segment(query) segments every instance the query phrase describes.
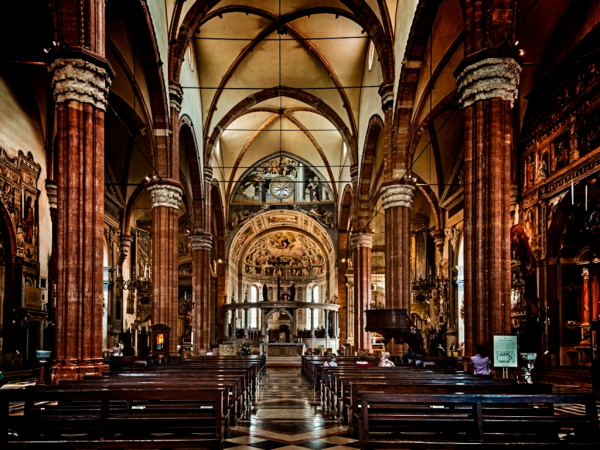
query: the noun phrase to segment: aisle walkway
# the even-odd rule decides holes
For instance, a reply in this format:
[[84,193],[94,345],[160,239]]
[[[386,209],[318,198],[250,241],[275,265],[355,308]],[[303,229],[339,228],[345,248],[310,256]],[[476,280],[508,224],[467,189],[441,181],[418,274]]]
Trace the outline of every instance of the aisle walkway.
[[274,449],[311,449],[316,450],[327,449],[334,450],[360,447],[355,439],[348,439],[345,433],[347,426],[341,426],[336,418],[323,412],[318,396],[309,386],[306,380],[301,377],[300,369],[269,368],[260,388],[257,398],[250,414],[238,422],[237,427],[232,427],[231,438],[225,441],[225,448],[238,450],[253,449],[269,450]]

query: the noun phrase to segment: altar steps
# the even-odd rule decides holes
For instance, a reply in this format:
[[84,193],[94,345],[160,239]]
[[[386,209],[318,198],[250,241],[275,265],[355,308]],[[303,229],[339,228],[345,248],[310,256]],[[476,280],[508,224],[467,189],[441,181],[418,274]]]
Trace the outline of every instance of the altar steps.
[[266,364],[267,368],[272,367],[286,368],[290,368],[301,367],[301,356],[266,356]]

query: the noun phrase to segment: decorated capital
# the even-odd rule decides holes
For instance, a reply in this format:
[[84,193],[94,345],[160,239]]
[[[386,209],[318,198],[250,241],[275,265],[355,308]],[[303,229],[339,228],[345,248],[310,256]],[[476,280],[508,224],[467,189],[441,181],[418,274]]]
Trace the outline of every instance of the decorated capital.
[[381,197],[384,210],[393,207],[402,206],[400,207],[412,208],[414,200],[414,194],[415,186],[407,184],[392,184],[390,185],[386,185],[381,188]]
[[56,103],[61,103],[72,100],[82,103],[93,104],[96,108],[106,111],[108,94],[111,81],[110,77],[105,69],[87,61],[79,59],[58,59],[48,66],[48,71],[52,76],[51,85]]
[[170,82],[169,87],[169,98],[171,107],[180,112],[182,107],[183,97],[183,89],[179,84],[174,82]]
[[152,208],[163,206],[178,209],[181,201],[183,192],[180,188],[174,186],[163,184],[155,184],[147,188],[150,194]]
[[213,240],[212,235],[208,233],[203,234],[189,235],[188,239],[190,246],[191,251],[202,250],[212,251]]
[[367,248],[372,248],[373,244],[373,235],[369,233],[353,233],[351,237],[351,246],[353,249],[366,247]]
[[479,101],[495,98],[499,98],[511,102],[511,108],[519,94],[518,87],[519,87],[521,67],[513,58],[488,58],[465,67],[457,78],[460,107],[464,109]]

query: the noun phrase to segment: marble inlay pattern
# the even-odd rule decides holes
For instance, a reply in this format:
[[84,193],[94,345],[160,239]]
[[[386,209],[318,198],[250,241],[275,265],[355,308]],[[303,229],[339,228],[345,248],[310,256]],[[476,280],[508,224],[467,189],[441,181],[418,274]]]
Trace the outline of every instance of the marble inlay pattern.
[[334,450],[341,449],[359,448],[358,440],[346,437],[347,427],[342,425],[334,416],[323,411],[318,396],[301,376],[299,369],[269,368],[250,412],[232,428],[231,438],[225,441],[225,448],[238,450],[253,449],[269,450],[274,449],[311,449],[315,450],[328,449]]

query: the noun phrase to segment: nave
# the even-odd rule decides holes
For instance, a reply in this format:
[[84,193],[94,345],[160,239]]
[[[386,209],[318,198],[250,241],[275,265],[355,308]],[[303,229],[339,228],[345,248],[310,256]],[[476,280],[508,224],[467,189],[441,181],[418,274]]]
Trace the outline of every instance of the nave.
[[267,450],[276,449],[311,449],[315,450],[330,449],[359,448],[358,440],[350,438],[346,435],[346,429],[332,413],[324,409],[318,394],[301,375],[299,368],[268,368],[255,401],[247,415],[231,430],[231,438],[226,440],[224,447],[238,450],[257,449]]

